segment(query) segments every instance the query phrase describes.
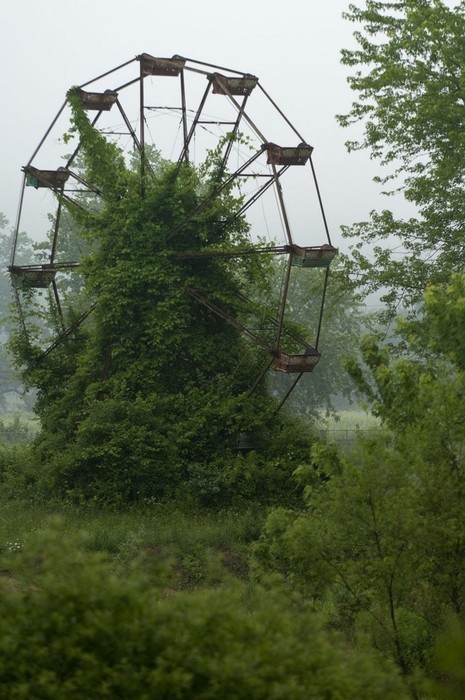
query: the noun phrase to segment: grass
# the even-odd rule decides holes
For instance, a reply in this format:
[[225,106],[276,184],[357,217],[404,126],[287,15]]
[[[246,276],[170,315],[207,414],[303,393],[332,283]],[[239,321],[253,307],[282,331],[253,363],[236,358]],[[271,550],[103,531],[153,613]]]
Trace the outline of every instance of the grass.
[[[112,558],[118,570],[123,572],[135,565],[146,566],[149,557],[170,561],[170,588],[181,589],[204,586],[219,582],[231,575],[242,578],[247,576],[251,543],[257,540],[267,512],[258,506],[241,511],[226,510],[215,512],[152,502],[118,511],[103,510],[84,507],[34,505],[0,500],[0,555],[15,551],[31,534],[44,528],[51,519],[59,517],[62,534],[71,535],[85,531],[88,550],[104,552]],[[337,417],[321,419],[320,429],[326,432],[328,437],[342,443],[351,439],[344,433],[376,429],[380,423],[372,416],[361,410],[340,411]],[[22,426],[33,431],[37,424],[32,414],[0,414],[0,440],[2,426]]]
[[161,562],[165,562],[167,571],[166,584],[174,590],[189,589],[219,584],[231,577],[246,578],[248,574],[248,561],[251,543],[258,537],[266,513],[257,508],[241,512],[229,511],[212,513],[205,511],[182,511],[174,505],[152,504],[130,508],[123,511],[113,512],[74,507],[61,509],[8,502],[0,506],[0,555],[7,555],[17,550],[35,531],[39,531],[58,518],[60,533],[72,536],[85,532],[86,545],[89,551],[104,552],[111,558],[117,571],[122,574],[136,566],[146,569],[152,567],[159,568]]

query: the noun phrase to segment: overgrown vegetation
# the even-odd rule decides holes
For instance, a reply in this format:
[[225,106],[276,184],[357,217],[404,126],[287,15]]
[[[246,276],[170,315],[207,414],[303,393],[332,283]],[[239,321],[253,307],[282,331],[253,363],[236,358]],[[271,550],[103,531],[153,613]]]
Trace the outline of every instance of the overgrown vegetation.
[[[309,459],[310,434],[307,428],[276,414],[277,402],[261,383],[252,394],[250,387],[267,357],[240,333],[185,291],[194,288],[244,322],[252,320],[250,309],[244,308],[243,295],[262,297],[270,294],[272,271],[266,256],[188,258],[176,256],[180,252],[248,244],[246,219],[236,215],[241,203],[226,187],[218,193],[219,155],[213,152],[201,170],[155,160],[142,184],[139,170],[134,171],[117,148],[93,128],[72,90],[73,129],[79,133],[86,181],[103,193],[98,209],[70,208],[81,229],[80,236],[93,245],[81,264],[85,298],[97,304],[89,320],[46,356],[21,327],[11,343],[26,384],[38,388],[36,407],[43,428],[33,447],[38,490],[72,502],[127,503],[153,498],[191,497],[205,503],[225,505],[259,496],[269,502],[296,496],[291,473],[301,459]],[[266,449],[244,461],[234,450],[240,431],[264,433],[270,425],[273,434]],[[202,201],[208,201],[185,226],[180,225]],[[67,313],[73,318],[72,302]],[[255,310],[254,325],[260,323]]]
[[[460,259],[459,241],[464,222],[460,122],[463,110],[460,37],[465,14],[465,2],[452,9],[437,0],[368,1],[362,10],[351,5],[348,18],[361,25],[358,50],[343,53],[343,62],[360,70],[350,81],[359,98],[344,123],[362,120],[366,128],[363,144],[388,165],[401,162],[400,185],[419,209],[419,220],[397,223],[389,213],[373,215],[363,241],[397,233],[411,253],[398,268],[383,249],[376,250],[375,288],[386,288],[390,314],[401,296],[413,312],[390,329],[365,336],[345,364],[378,428],[367,438],[360,435],[349,450],[316,436],[306,424],[275,413],[276,401],[263,385],[251,398],[246,387],[262,361],[235,328],[226,325],[184,292],[184,284],[200,287],[239,318],[247,318],[236,291],[263,298],[270,294],[272,276],[263,259],[232,266],[228,258],[185,262],[175,252],[246,240],[247,222],[236,216],[233,228],[223,226],[240,204],[226,191],[174,235],[177,224],[216,183],[215,154],[202,172],[154,161],[154,177],[142,184],[115,148],[100,138],[75,104],[75,126],[84,142],[86,176],[106,193],[99,211],[78,215],[84,238],[94,243],[83,264],[86,300],[99,302],[89,320],[46,358],[19,333],[13,342],[19,363],[26,363],[25,380],[39,389],[37,409],[44,430],[33,445],[3,446],[0,452],[0,685],[10,698],[334,698],[458,699],[465,697],[465,273],[450,263]],[[343,307],[342,336],[349,346],[360,327],[351,283]],[[254,429],[258,449],[239,455],[233,449],[236,432]],[[375,269],[359,247],[348,270],[368,275]],[[316,406],[300,411],[310,417]]]

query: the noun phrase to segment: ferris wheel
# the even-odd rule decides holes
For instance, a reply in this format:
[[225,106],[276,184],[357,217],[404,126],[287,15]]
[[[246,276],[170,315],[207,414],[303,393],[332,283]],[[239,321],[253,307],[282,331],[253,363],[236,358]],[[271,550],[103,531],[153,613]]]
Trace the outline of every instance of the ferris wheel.
[[[27,334],[30,320],[23,311],[25,298],[36,297],[36,308],[51,300],[55,307],[57,323],[42,339],[43,356],[53,352],[90,314],[95,304],[87,299],[80,313],[69,322],[63,311],[63,294],[77,285],[82,249],[69,221],[66,204],[81,207],[97,206],[102,193],[86,181],[79,166],[81,147],[78,137],[70,132],[70,99],[78,99],[96,129],[131,158],[137,152],[142,194],[144,180],[152,175],[149,155],[154,147],[161,157],[177,164],[180,170],[184,163],[200,166],[214,149],[219,154],[221,175],[215,190],[204,196],[167,237],[167,246],[214,199],[228,188],[240,195],[241,205],[235,216],[245,216],[249,223],[249,244],[226,249],[176,250],[175,256],[193,261],[214,256],[234,258],[255,255],[282,256],[284,261],[282,282],[279,297],[269,321],[273,328],[272,341],[233,316],[201,289],[185,285],[184,292],[237,329],[265,351],[262,371],[251,383],[252,391],[271,368],[295,377],[285,398],[304,374],[313,371],[320,358],[319,344],[330,264],[338,251],[332,244],[312,158],[313,147],[302,136],[254,75],[177,55],[167,59],[144,53],[68,91],[64,102],[25,167],[9,268],[20,319]],[[321,297],[316,327],[308,329],[311,342],[286,329],[287,303],[290,283],[295,269],[320,270]],[[34,258],[26,260],[21,255],[20,242],[23,229],[36,241]],[[286,344],[290,337],[301,349],[297,352],[288,351]]]

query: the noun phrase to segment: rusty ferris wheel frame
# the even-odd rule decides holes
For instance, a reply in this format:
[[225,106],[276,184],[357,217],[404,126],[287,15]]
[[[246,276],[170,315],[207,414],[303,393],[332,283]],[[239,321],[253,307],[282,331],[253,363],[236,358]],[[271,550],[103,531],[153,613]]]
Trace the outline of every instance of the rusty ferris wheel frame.
[[[285,245],[256,245],[230,250],[196,250],[174,253],[179,258],[193,259],[214,256],[238,258],[246,255],[265,254],[287,256],[277,315],[271,319],[274,329],[274,340],[271,344],[204,295],[201,290],[185,287],[185,292],[239,330],[267,352],[269,358],[251,387],[252,392],[270,368],[296,376],[280,405],[286,400],[302,376],[313,370],[321,357],[318,350],[330,264],[338,251],[332,244],[312,157],[313,147],[308,144],[254,75],[176,55],[170,58],[160,58],[144,53],[72,89],[23,170],[24,174],[9,269],[20,317],[27,333],[21,309],[21,296],[24,291],[49,289],[54,300],[61,326],[60,332],[43,352],[43,357],[53,351],[93,310],[95,303],[70,325],[66,327],[56,276],[79,267],[79,260],[58,260],[56,254],[59,240],[62,209],[64,202],[80,207],[79,192],[88,192],[99,198],[101,193],[72,168],[81,148],[79,143],[64,165],[53,169],[43,169],[35,164],[38,155],[67,106],[70,93],[78,96],[83,107],[95,115],[91,123],[97,129],[103,115],[115,110],[122,121],[124,132],[140,155],[141,193],[143,197],[145,179],[150,176],[150,165],[145,156],[147,144],[147,112],[170,109],[180,115],[181,145],[177,160],[178,166],[191,162],[197,132],[212,125],[228,128],[228,138],[223,141],[221,169],[224,175],[216,189],[202,200],[167,237],[167,242],[202,211],[206,205],[234,182],[252,179],[261,183],[245,196],[236,216],[242,216],[271,188],[274,192],[285,236]],[[284,321],[292,267],[324,269],[324,277],[315,339],[312,345],[295,334],[291,334],[304,350],[296,354],[283,351]],[[41,190],[52,190],[58,201],[48,258],[26,265],[18,264],[17,257],[25,194],[28,186]],[[301,246],[294,242],[282,185],[283,175],[293,167],[310,169],[311,179],[325,239],[322,244]],[[288,130],[295,142],[280,144],[266,138],[249,108],[257,90]],[[147,78],[157,82],[169,78],[179,81],[179,104],[174,107],[156,107],[147,103],[145,82]],[[230,166],[234,144],[245,125],[254,138],[252,154],[232,170]],[[229,106],[231,117],[212,120],[206,112],[206,103],[211,94],[222,96]],[[189,108],[187,85],[190,76],[205,77],[206,83],[195,110]],[[96,90],[94,85],[138,64],[135,76],[111,89]],[[136,125],[125,109],[121,95],[132,86],[137,88],[139,113]]]

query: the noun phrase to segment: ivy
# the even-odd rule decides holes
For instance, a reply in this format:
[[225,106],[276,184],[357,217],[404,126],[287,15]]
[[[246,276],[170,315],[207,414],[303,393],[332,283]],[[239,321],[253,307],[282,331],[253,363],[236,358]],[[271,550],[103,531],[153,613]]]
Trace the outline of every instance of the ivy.
[[[73,90],[69,91],[73,130],[79,137],[83,179],[102,193],[98,206],[82,212],[67,203],[88,251],[81,262],[84,297],[96,305],[92,315],[44,358],[35,344],[19,333],[12,345],[28,382],[39,389],[37,408],[43,428],[34,448],[49,492],[72,500],[129,501],[152,497],[170,497],[189,476],[191,463],[203,464],[212,469],[224,458],[237,459],[233,450],[238,432],[273,421],[276,432],[285,419],[272,418],[276,404],[262,384],[251,397],[249,387],[266,360],[263,350],[251,345],[236,328],[215,315],[184,291],[186,286],[193,287],[245,323],[254,315],[239,295],[256,296],[271,290],[270,263],[264,256],[184,258],[178,254],[187,251],[229,250],[248,245],[248,223],[238,213],[242,202],[229,187],[219,187],[219,155],[213,152],[202,169],[162,161],[155,153],[154,167],[148,168],[141,188],[140,153],[134,153],[130,160],[91,125]],[[289,484],[293,466],[287,468]]]

